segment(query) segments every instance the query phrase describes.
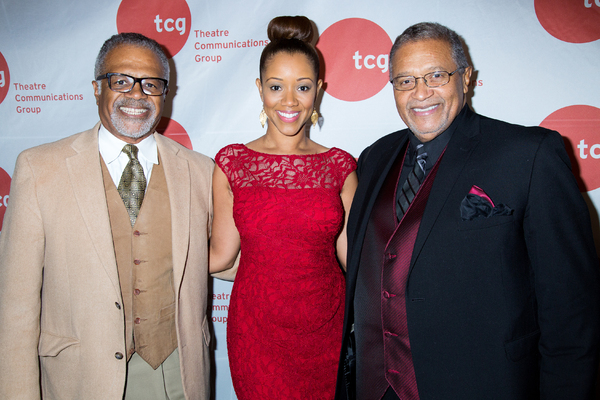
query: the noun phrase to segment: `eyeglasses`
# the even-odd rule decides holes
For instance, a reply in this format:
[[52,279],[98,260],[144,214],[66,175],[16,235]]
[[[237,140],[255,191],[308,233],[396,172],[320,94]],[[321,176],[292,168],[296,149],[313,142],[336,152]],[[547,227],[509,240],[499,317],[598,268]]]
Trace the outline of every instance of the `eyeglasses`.
[[127,93],[132,90],[136,83],[140,82],[140,86],[143,93],[150,96],[158,96],[164,94],[168,87],[168,81],[161,78],[136,78],[125,74],[117,73],[108,73],[96,77],[96,80],[107,79],[108,85],[111,90],[122,93]]
[[449,83],[450,77],[460,70],[465,68],[464,67],[460,67],[450,73],[446,71],[435,71],[427,74],[421,77],[409,76],[399,76],[390,81],[396,90],[401,91],[407,91],[415,88],[418,79],[423,79],[423,80],[427,87],[432,88],[440,87]]

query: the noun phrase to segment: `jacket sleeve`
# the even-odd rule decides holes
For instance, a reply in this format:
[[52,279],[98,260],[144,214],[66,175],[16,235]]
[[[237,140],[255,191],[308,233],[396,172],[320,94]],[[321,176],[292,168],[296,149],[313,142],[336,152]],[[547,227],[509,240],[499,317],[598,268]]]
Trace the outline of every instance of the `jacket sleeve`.
[[534,159],[528,203],[525,213],[524,228],[527,250],[532,264],[540,331],[539,351],[541,356],[540,365],[540,381],[541,399],[592,399],[598,364],[598,345],[600,334],[599,264],[594,245],[588,208],[581,195],[571,171],[570,164],[562,139],[556,132],[550,132],[541,142]]
[[43,272],[45,242],[43,224],[39,207],[34,174],[25,155],[21,154],[18,158],[12,180],[9,200],[0,237],[0,355],[0,399],[41,399],[40,390],[38,348],[40,333],[41,292]]

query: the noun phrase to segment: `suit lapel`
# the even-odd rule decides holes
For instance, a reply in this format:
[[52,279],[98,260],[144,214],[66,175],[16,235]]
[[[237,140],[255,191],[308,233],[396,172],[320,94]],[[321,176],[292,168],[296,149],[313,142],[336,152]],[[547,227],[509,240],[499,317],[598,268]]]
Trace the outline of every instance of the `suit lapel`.
[[66,159],[67,170],[79,209],[98,256],[117,293],[120,295],[120,287],[110,224],[102,174],[98,144],[98,123],[94,128],[81,134],[71,145],[77,154]]
[[163,165],[169,196],[171,211],[172,227],[173,269],[175,284],[175,288],[178,295],[181,282],[184,272],[189,243],[190,229],[189,223],[190,219],[190,211],[191,181],[188,160],[179,156],[179,148],[161,135],[156,133],[155,134],[158,150],[160,154]]
[[453,135],[440,162],[441,163],[430,193],[413,250],[411,265],[412,268],[435,223],[453,188],[461,174],[471,155],[477,146],[480,140],[479,119],[478,115],[469,110],[468,118],[463,127],[458,127],[456,132]]
[[[348,280],[355,282],[358,270],[362,245],[368,222],[375,202],[383,184],[398,155],[403,148],[408,139],[407,133],[403,135],[398,132],[396,138],[382,151],[378,153],[371,153],[367,155],[369,165],[375,165],[371,168],[365,168],[365,170],[359,177],[359,181],[367,182],[368,186],[362,191],[360,200],[356,202],[357,206],[356,210],[352,209],[351,214],[355,215],[352,222],[355,226],[353,237],[348,239],[351,247],[349,253],[352,258],[352,265],[348,264]],[[349,227],[351,222],[349,219]],[[359,160],[363,162],[366,160]]]

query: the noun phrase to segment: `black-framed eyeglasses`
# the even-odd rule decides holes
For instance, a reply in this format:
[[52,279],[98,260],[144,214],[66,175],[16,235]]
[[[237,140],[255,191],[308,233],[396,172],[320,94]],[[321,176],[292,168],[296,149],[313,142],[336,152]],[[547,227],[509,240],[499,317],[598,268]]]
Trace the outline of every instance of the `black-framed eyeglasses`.
[[118,73],[108,73],[96,77],[96,80],[107,79],[107,82],[110,89],[116,92],[127,93],[131,91],[135,85],[135,84],[139,82],[143,93],[150,96],[158,96],[164,94],[168,87],[168,81],[164,79],[152,77],[142,78],[136,78],[126,74]]
[[390,81],[392,84],[395,90],[402,91],[407,91],[415,88],[418,79],[423,79],[423,80],[427,87],[432,88],[440,87],[449,83],[450,77],[460,70],[465,68],[464,67],[460,67],[450,73],[446,71],[436,71],[426,74],[422,77],[408,76],[400,76],[396,77]]

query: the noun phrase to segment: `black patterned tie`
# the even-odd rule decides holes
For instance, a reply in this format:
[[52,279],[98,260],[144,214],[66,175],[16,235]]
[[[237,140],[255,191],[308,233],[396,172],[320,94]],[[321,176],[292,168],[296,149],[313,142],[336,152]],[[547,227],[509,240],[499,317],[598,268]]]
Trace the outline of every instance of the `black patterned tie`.
[[427,154],[424,150],[423,144],[418,144],[416,150],[416,161],[414,166],[401,188],[401,194],[399,192],[397,216],[400,221],[405,213],[416,195],[421,184],[423,183],[425,175],[425,167]]
[[118,187],[118,191],[124,203],[130,218],[132,228],[136,221],[144,197],[146,186],[146,180],[143,169],[137,158],[138,149],[135,145],[127,144],[121,151],[128,155],[130,159],[124,170]]

